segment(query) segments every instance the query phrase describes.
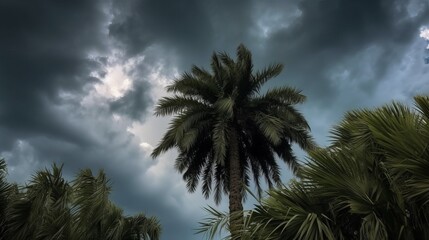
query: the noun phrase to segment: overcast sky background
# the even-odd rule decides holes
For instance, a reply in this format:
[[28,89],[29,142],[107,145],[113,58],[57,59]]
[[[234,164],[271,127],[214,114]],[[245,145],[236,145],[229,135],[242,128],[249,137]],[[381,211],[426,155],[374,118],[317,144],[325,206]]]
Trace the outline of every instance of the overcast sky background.
[[[429,0],[269,0],[265,1],[189,0],[104,0],[44,1],[0,0],[0,155],[5,158],[9,169],[9,180],[21,183],[27,181],[35,170],[50,166],[53,162],[64,163],[65,176],[72,178],[81,168],[104,169],[111,180],[113,188],[112,199],[130,215],[141,211],[159,217],[163,226],[163,240],[185,240],[202,239],[194,230],[205,215],[201,208],[213,202],[202,197],[200,190],[193,194],[188,193],[180,175],[173,169],[175,152],[171,151],[154,160],[148,156],[167,128],[168,118],[153,118],[154,105],[160,97],[165,95],[164,87],[182,72],[190,69],[193,64],[208,68],[212,51],[225,51],[234,56],[236,47],[242,42],[252,51],[256,70],[271,63],[285,64],[284,72],[266,87],[286,85],[300,88],[308,98],[307,102],[299,107],[310,123],[314,137],[320,145],[327,145],[329,129],[340,120],[345,111],[362,107],[373,107],[395,100],[411,103],[415,94],[429,94],[429,67],[423,61],[426,42],[418,36],[425,26],[429,27]],[[284,175],[285,182],[291,175],[285,166]],[[247,203],[245,208],[251,208],[251,203]],[[225,201],[220,208],[226,209]]]

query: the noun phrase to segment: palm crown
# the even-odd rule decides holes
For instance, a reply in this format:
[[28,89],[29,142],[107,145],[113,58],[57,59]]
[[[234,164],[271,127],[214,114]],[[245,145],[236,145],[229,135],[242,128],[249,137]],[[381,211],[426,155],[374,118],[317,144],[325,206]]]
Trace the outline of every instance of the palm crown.
[[[232,60],[226,53],[214,54],[211,63],[212,73],[195,66],[190,73],[185,73],[167,87],[167,91],[174,93],[172,97],[165,97],[160,100],[156,110],[157,116],[175,115],[168,130],[151,156],[156,157],[163,152],[175,147],[179,150],[179,155],[176,160],[176,168],[184,175],[189,191],[193,192],[202,176],[202,190],[205,196],[209,197],[212,182],[215,182],[215,199],[218,203],[221,198],[221,191],[229,193],[230,168],[227,162],[231,160],[231,150],[236,147],[238,157],[240,161],[241,177],[247,185],[249,181],[249,174],[252,173],[257,187],[260,189],[259,179],[263,175],[269,185],[280,182],[280,176],[279,167],[274,158],[274,153],[290,165],[291,169],[296,170],[298,165],[297,161],[291,150],[291,143],[296,141],[304,150],[314,145],[309,135],[309,127],[303,116],[292,105],[304,102],[305,98],[298,90],[288,87],[275,88],[267,91],[264,95],[259,93],[263,84],[280,73],[283,67],[279,64],[270,66],[264,70],[252,73],[253,68],[251,54],[244,46],[240,45],[237,50],[237,61]],[[233,141],[238,146],[230,146]]]
[[291,144],[295,142],[303,149],[309,149],[314,145],[309,133],[309,126],[302,114],[292,106],[301,103],[306,99],[297,89],[286,87],[274,88],[261,95],[260,90],[266,82],[280,73],[283,67],[279,64],[270,66],[254,74],[251,53],[241,44],[237,50],[237,59],[234,60],[224,53],[214,53],[211,62],[211,72],[193,65],[190,73],[186,72],[167,87],[167,91],[174,95],[162,98],[156,108],[156,116],[174,115],[169,128],[151,156],[155,157],[172,148],[176,148],[180,151],[175,164],[176,169],[182,174],[190,192],[194,192],[201,179],[203,195],[208,199],[213,189],[215,202],[220,203],[222,193],[229,194],[230,212],[236,212],[242,210],[243,191],[243,184],[249,185],[251,174],[260,193],[260,178],[264,177],[269,186],[280,183],[280,170],[275,158],[275,154],[288,164],[295,172],[298,167],[297,158],[292,154]]

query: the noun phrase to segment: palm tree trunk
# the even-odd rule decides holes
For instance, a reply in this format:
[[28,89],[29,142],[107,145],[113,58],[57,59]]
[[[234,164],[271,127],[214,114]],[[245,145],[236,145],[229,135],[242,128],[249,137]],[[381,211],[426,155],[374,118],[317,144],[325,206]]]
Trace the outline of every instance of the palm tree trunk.
[[232,130],[230,135],[229,158],[229,172],[230,176],[229,181],[229,198],[230,222],[230,230],[231,236],[233,240],[237,240],[241,239],[240,235],[241,235],[240,231],[242,230],[243,226],[243,212],[242,199],[243,181],[241,178],[241,172],[242,170],[240,164],[238,144],[238,138],[236,130]]

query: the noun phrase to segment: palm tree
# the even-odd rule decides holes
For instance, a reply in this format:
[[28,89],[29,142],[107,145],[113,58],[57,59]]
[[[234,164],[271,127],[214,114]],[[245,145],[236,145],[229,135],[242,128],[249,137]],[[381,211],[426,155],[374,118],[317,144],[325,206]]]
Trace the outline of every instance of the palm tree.
[[[94,176],[90,170],[82,170],[71,185],[62,176],[62,168],[54,164],[51,170],[38,171],[33,177],[30,183],[15,193],[10,189],[8,199],[14,199],[8,201],[5,211],[6,219],[2,225],[3,234],[0,238],[6,240],[41,239],[61,240],[66,239],[77,240],[81,239],[136,240],[156,240],[160,238],[161,228],[158,220],[153,217],[148,218],[142,213],[135,216],[124,216],[123,211],[109,200],[110,188],[107,178],[103,171],[99,172],[98,176]],[[5,170],[5,164],[0,161],[0,168]],[[6,192],[0,191],[0,198]],[[2,176],[0,171],[0,182]]]
[[[310,128],[302,114],[294,108],[294,105],[304,102],[305,98],[298,90],[288,87],[273,88],[264,94],[260,93],[262,86],[270,79],[280,74],[283,67],[279,64],[272,65],[254,74],[251,53],[241,44],[237,50],[236,62],[224,53],[213,54],[211,63],[212,73],[194,65],[190,73],[185,73],[167,87],[167,91],[173,93],[173,96],[162,98],[157,105],[155,114],[159,116],[174,115],[169,128],[151,155],[155,158],[172,147],[180,150],[175,162],[176,169],[182,174],[190,192],[194,192],[201,179],[203,195],[208,198],[213,190],[215,203],[220,203],[222,193],[229,194],[229,209],[231,214],[243,211],[242,204],[244,195],[243,186],[248,186],[252,175],[259,193],[261,192],[260,180],[263,176],[270,187],[281,182],[279,166],[276,161],[275,155],[288,164],[293,171],[298,170],[298,162],[292,151],[291,145],[296,142],[302,149],[309,149],[315,146],[309,132]],[[231,220],[230,231],[237,237],[244,218],[239,213],[236,219]]]

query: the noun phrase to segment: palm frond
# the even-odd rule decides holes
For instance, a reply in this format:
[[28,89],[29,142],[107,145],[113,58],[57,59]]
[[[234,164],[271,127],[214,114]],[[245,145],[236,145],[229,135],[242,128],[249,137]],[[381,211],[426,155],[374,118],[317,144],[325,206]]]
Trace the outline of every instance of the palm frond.
[[177,96],[169,97],[165,97],[161,99],[155,109],[155,115],[158,116],[162,116],[171,115],[177,113],[181,113],[187,110],[191,109],[195,109],[208,108],[209,106],[203,102],[196,99],[192,97],[179,96],[175,95]]
[[192,69],[192,74],[186,73],[182,74],[181,78],[174,80],[172,84],[168,85],[166,89],[168,92],[172,92],[186,97],[194,97],[201,98],[205,102],[210,103],[214,103],[216,100],[216,95],[218,88],[214,82],[211,75],[203,70],[199,68],[194,66],[193,71]]
[[279,75],[283,69],[283,65],[279,64],[273,64],[264,69],[260,71],[257,71],[253,77],[252,84],[252,91],[256,93],[258,93],[263,84],[270,80],[271,79]]
[[429,120],[429,96],[416,96],[415,98],[414,96],[415,105],[417,109],[426,119],[427,120]]
[[292,105],[293,104],[298,104],[302,103],[306,100],[305,96],[300,93],[302,92],[294,88],[288,87],[276,87],[278,88],[271,89],[266,92],[262,97],[261,99],[266,101],[273,102],[278,102],[284,104]]
[[208,212],[209,216],[205,218],[202,222],[199,222],[200,227],[197,229],[196,234],[204,233],[206,238],[207,239],[214,240],[216,235],[220,236],[222,232],[222,230],[228,230],[229,228],[229,216],[227,213],[221,212],[210,206],[204,208],[205,211]]
[[280,119],[274,116],[262,113],[258,113],[260,114],[254,115],[253,119],[258,126],[260,130],[264,135],[271,143],[275,145],[279,144],[281,140],[284,127],[284,122]]

